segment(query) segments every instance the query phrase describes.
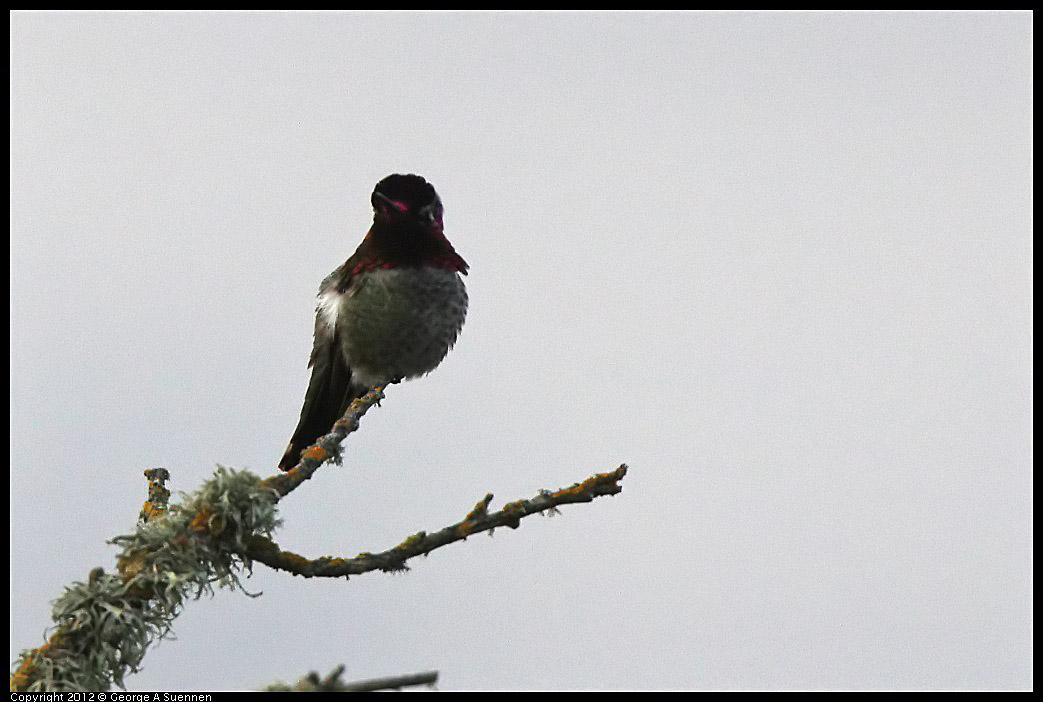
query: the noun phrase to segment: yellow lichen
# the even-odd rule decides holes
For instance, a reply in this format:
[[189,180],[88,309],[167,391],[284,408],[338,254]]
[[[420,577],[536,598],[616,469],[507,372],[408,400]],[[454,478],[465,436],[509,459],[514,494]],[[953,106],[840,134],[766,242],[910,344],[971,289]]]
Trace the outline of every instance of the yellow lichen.
[[325,461],[328,455],[325,449],[319,446],[312,446],[300,453],[302,459],[306,458],[321,462]]

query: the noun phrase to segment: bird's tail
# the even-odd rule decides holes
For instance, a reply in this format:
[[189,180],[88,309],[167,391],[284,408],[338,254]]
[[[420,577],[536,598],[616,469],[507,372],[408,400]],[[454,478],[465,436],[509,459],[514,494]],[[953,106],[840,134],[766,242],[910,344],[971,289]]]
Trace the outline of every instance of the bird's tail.
[[339,350],[339,344],[330,344],[330,353],[320,358],[313,358],[312,373],[298,425],[279,463],[279,468],[285,471],[291,470],[300,462],[301,452],[313,444],[322,436],[332,430],[333,425],[343,414],[354,399],[362,394],[351,387],[351,373]]

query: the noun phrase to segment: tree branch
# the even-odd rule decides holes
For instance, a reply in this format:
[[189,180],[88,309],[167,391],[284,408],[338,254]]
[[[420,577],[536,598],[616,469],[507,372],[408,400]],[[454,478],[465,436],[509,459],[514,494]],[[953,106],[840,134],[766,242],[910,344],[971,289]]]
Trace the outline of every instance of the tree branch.
[[492,494],[480,501],[463,520],[430,535],[421,531],[381,554],[361,554],[351,559],[306,559],[279,548],[270,538],[280,523],[276,503],[305,482],[326,461],[340,462],[342,440],[358,428],[361,417],[384,397],[384,386],[376,386],[349,406],[330,432],[302,453],[301,462],[294,468],[263,480],[246,471],[233,471],[219,465],[213,477],[178,504],[168,504],[170,494],[163,484],[170,476],[164,468],[145,471],[151,486],[135,532],[111,540],[122,548],[117,557],[118,576],[95,567],[85,581],[71,584],[55,602],[52,617],[56,625],[42,646],[24,651],[10,679],[11,691],[107,690],[113,684],[122,687],[125,674],[136,672],[150,644],[168,635],[186,599],[213,593],[213,585],[244,590],[239,577],[255,560],[302,576],[344,576],[375,570],[393,571],[405,569],[405,561],[478,532],[505,526],[516,528],[523,517],[569,503],[588,502],[599,496],[620,493],[626,465],[560,490],[509,503],[496,513],[487,512]]
[[347,435],[357,430],[361,419],[369,409],[384,399],[384,384],[372,388],[363,396],[354,400],[340,419],[335,422],[331,432],[321,437],[313,444],[301,452],[301,458],[297,466],[286,472],[282,472],[263,481],[261,486],[273,488],[281,498],[287,495],[312,476],[321,465],[330,460],[339,465],[341,461],[341,444]]
[[380,553],[362,553],[353,558],[327,557],[308,559],[293,552],[282,550],[276,543],[262,536],[256,536],[250,541],[247,554],[251,560],[260,562],[272,568],[307,577],[347,577],[377,570],[390,572],[406,570],[405,560],[426,554],[438,548],[462,540],[477,532],[492,531],[499,527],[517,528],[524,517],[550,510],[555,511],[559,505],[591,501],[597,497],[618,494],[623,488],[618,484],[626,474],[628,468],[625,464],[613,471],[594,475],[582,482],[556,491],[542,491],[534,498],[510,502],[497,512],[488,513],[487,508],[494,495],[488,494],[460,521],[433,533],[419,532],[410,536],[397,546]]
[[345,669],[345,665],[339,665],[329,674],[321,679],[317,672],[311,672],[292,686],[282,683],[277,683],[269,686],[263,691],[272,692],[366,692],[386,690],[399,690],[403,688],[423,685],[434,686],[438,679],[438,672],[434,671],[347,682],[340,681],[340,677]]

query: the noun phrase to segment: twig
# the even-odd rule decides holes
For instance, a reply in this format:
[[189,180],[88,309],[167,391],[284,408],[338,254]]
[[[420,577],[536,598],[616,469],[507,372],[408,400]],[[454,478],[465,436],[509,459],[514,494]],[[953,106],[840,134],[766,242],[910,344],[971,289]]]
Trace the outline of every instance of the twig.
[[167,512],[170,492],[165,486],[165,482],[170,479],[170,472],[163,468],[145,469],[144,474],[149,482],[148,498],[144,504],[139,517],[143,523],[151,519],[160,517]]
[[397,690],[402,688],[423,685],[436,685],[439,675],[437,670],[413,674],[357,681],[344,684],[342,691],[349,692],[364,692],[384,690]]
[[353,558],[324,557],[309,559],[292,552],[283,550],[269,539],[259,535],[251,539],[247,553],[251,559],[265,564],[272,568],[307,577],[346,577],[376,570],[388,572],[406,570],[405,560],[421,555],[425,555],[438,548],[463,539],[472,534],[506,526],[517,529],[521,518],[566,504],[591,501],[597,497],[618,494],[623,488],[618,484],[626,474],[628,468],[625,464],[613,471],[595,475],[580,483],[553,492],[543,491],[534,498],[508,503],[498,512],[488,513],[487,508],[493,496],[488,493],[463,520],[433,533],[418,532],[391,549],[380,553],[362,553]]
[[262,481],[262,486],[273,488],[280,497],[284,497],[310,478],[321,465],[330,459],[339,465],[341,452],[340,445],[346,436],[359,428],[359,421],[369,409],[384,399],[384,384],[372,388],[364,395],[351,403],[345,413],[334,425],[331,432],[321,437],[313,444],[302,451],[300,461],[292,470],[278,474]]
[[432,671],[349,682],[339,680],[345,669],[345,665],[338,665],[332,672],[324,677],[313,671],[309,673],[292,686],[280,682],[266,687],[265,692],[363,692],[386,690],[399,690],[405,687],[424,685],[436,685],[439,675],[437,671]]

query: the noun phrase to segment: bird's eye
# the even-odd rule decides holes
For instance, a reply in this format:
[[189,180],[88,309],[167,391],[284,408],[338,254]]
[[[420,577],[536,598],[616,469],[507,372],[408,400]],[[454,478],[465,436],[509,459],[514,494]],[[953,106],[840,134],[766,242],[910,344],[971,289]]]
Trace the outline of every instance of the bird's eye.
[[436,201],[418,211],[418,218],[428,223],[433,223],[442,216],[442,209],[440,203]]

